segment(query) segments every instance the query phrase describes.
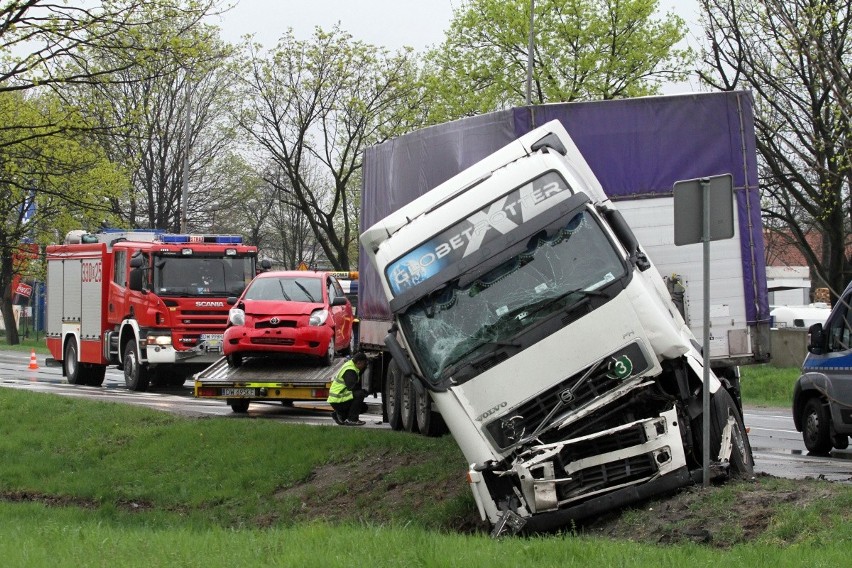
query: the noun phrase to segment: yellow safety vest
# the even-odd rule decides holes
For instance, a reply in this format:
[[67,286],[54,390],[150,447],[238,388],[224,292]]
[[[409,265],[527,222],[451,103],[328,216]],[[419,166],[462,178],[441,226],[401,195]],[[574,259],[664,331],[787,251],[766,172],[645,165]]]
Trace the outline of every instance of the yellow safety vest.
[[353,399],[353,392],[347,388],[344,381],[343,376],[348,370],[353,370],[360,375],[360,371],[351,359],[342,366],[333,380],[327,400],[328,403],[341,403]]

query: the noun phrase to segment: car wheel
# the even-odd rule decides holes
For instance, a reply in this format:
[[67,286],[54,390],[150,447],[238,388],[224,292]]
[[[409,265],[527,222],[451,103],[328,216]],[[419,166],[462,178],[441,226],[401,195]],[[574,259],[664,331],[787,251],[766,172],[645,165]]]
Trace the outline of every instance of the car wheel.
[[129,390],[134,391],[142,392],[148,389],[150,382],[150,376],[148,372],[141,363],[136,345],[134,341],[130,341],[125,345],[123,367],[124,365],[124,376],[126,385]]
[[809,399],[805,405],[802,413],[801,422],[803,426],[803,440],[809,452],[815,454],[828,454],[832,446],[832,441],[830,435],[830,418],[826,408],[822,401],[818,398],[814,397]]
[[356,352],[356,345],[354,329],[350,330],[350,339],[346,347],[342,352],[343,355],[350,356]]
[[329,341],[327,349],[325,354],[322,359],[322,364],[325,366],[330,366],[333,364],[336,353],[335,349],[334,338],[334,332]]
[[250,400],[246,399],[228,399],[228,403],[232,409],[234,413],[244,414],[248,412],[248,409],[250,404]]
[[237,368],[241,366],[243,362],[243,355],[240,353],[233,353],[226,356],[226,359],[229,366],[233,368]]
[[384,383],[383,394],[383,401],[387,416],[387,422],[393,430],[401,430],[400,409],[400,393],[401,373],[395,361],[391,360],[388,367]]
[[64,354],[64,363],[66,375],[69,384],[85,384],[81,375],[81,365],[79,361],[77,345],[76,339],[72,337],[66,343]]

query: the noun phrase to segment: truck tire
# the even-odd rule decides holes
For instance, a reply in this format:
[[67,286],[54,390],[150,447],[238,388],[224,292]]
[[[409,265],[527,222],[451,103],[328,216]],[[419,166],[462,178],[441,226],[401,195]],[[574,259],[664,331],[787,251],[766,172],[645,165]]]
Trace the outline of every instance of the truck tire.
[[395,361],[391,360],[388,367],[383,387],[383,401],[387,416],[387,422],[393,430],[401,430],[400,409],[400,395],[401,373]]
[[730,394],[724,388],[720,388],[711,398],[711,410],[710,432],[711,438],[710,449],[711,459],[717,459],[720,451],[723,431],[730,417],[735,417],[735,423],[731,433],[732,443],[729,474],[733,477],[752,477],[754,473],[754,464],[752,452],[741,414]]
[[134,341],[129,341],[126,345],[124,351],[124,357],[123,361],[125,382],[128,389],[132,391],[143,392],[148,389],[150,382],[150,375],[141,363],[137,347]]
[[231,406],[233,412],[236,413],[243,414],[247,413],[250,404],[250,400],[246,399],[227,399],[227,403]]
[[400,400],[400,416],[401,428],[408,432],[417,432],[416,416],[417,394],[410,377],[401,377]]
[[420,433],[426,436],[433,437],[439,437],[446,433],[446,426],[440,413],[433,411],[431,397],[427,391],[423,396],[417,395],[417,398],[415,410],[417,426]]
[[83,367],[86,373],[85,384],[97,387],[102,386],[105,379],[106,365],[88,364]]
[[830,434],[830,416],[822,400],[816,397],[812,397],[806,403],[803,409],[801,419],[803,440],[806,447],[810,453],[817,455],[827,455],[830,451],[832,447],[832,442]]
[[65,346],[63,363],[67,380],[69,384],[80,385],[86,384],[83,378],[82,366],[79,360],[79,354],[76,341],[73,337],[68,339]]

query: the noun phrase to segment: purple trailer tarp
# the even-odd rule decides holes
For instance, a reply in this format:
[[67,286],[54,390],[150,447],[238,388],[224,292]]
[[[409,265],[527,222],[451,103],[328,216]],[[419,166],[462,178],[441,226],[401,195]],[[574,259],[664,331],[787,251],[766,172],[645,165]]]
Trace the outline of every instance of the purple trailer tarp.
[[[733,92],[678,95],[579,103],[565,103],[515,108],[459,120],[419,130],[365,150],[360,225],[362,230],[532,129],[556,118],[561,121],[613,201],[672,194],[675,181],[732,173],[738,209],[747,317],[750,325],[769,320],[751,93]],[[365,254],[359,256],[359,318],[370,320],[391,320],[391,314],[376,271],[370,265]]]

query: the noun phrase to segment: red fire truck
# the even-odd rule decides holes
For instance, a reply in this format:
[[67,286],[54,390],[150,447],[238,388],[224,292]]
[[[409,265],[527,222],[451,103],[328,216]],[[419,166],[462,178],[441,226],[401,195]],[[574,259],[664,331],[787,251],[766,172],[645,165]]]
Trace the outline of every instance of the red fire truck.
[[69,383],[96,386],[102,385],[107,365],[116,365],[124,371],[126,385],[130,390],[143,391],[151,385],[180,385],[194,373],[208,366],[221,356],[222,335],[227,324],[229,306],[225,299],[240,294],[256,273],[257,248],[242,244],[241,237],[234,235],[207,235],[169,234],[153,230],[107,230],[93,234],[74,230],[66,236],[64,244],[47,246],[47,296],[46,341],[54,361],[60,362]]

